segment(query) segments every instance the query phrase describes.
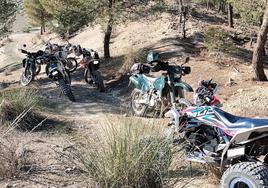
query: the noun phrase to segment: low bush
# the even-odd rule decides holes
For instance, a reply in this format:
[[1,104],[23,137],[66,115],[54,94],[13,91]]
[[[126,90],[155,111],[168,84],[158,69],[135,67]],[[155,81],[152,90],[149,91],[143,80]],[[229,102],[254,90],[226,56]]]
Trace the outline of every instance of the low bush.
[[234,53],[232,52],[236,51],[236,47],[228,32],[223,29],[215,27],[211,27],[206,31],[204,41],[206,46],[210,52],[218,52],[229,53]]
[[160,130],[155,125],[132,118],[126,118],[118,121],[108,122],[109,126],[99,134],[95,133],[95,135],[82,140],[75,150],[71,152],[68,158],[84,171],[88,173],[91,178],[96,181],[99,186],[107,188],[132,187],[156,187],[162,187],[164,179],[167,174],[172,159],[171,142],[160,137],[156,130]]
[[147,56],[148,50],[142,49],[134,50],[132,49],[125,57],[125,59],[123,64],[119,71],[119,75],[125,75],[130,72],[131,67],[136,63],[145,63],[148,61],[146,60]]
[[7,89],[0,91],[0,120],[2,124],[4,124],[15,123],[17,128],[25,130],[30,130],[40,123],[44,118],[37,113],[42,110],[44,107],[44,103],[40,97],[38,95],[37,91],[38,90],[26,88],[28,89],[24,89],[18,88],[20,89]]
[[3,131],[0,130],[0,180],[10,179],[17,178],[21,176],[28,171],[29,171],[29,167],[31,163],[31,161],[28,157],[22,144],[23,141],[18,138],[21,138],[17,135],[13,133],[11,134],[7,137],[3,136],[2,138]]

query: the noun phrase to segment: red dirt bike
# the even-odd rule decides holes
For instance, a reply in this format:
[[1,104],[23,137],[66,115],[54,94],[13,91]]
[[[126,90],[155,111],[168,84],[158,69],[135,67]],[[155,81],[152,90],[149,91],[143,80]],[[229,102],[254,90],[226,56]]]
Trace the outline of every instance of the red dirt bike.
[[97,52],[92,50],[88,50],[84,48],[80,48],[82,47],[79,45],[73,47],[73,50],[76,56],[80,56],[83,55],[83,57],[79,64],[80,64],[81,67],[85,69],[84,76],[84,78],[86,82],[87,83],[96,87],[97,87],[100,92],[104,92],[105,89],[103,79],[101,74],[99,70],[100,66],[100,60],[99,56]]

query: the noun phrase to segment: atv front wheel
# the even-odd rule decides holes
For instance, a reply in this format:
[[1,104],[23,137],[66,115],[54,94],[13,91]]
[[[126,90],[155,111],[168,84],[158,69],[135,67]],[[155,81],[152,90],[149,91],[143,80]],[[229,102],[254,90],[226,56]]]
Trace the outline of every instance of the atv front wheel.
[[234,165],[227,169],[223,175],[221,181],[221,188],[264,188],[268,187],[268,167],[260,163],[252,162],[242,162]]

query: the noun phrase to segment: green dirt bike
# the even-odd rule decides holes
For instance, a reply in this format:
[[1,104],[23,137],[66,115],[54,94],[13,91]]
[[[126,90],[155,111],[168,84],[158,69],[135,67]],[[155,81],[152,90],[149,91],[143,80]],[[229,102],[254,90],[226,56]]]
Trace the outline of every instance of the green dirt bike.
[[[134,64],[131,69],[132,76],[130,78],[130,82],[134,84],[135,88],[131,95],[131,106],[136,116],[147,116],[150,111],[156,112],[161,118],[165,112],[171,108],[182,108],[192,105],[189,101],[184,98],[184,91],[193,92],[193,90],[191,86],[181,80],[182,76],[185,75],[190,74],[191,68],[183,65],[189,62],[189,57],[187,57],[185,61],[182,65],[178,66],[172,66],[167,62],[163,62],[159,60],[150,60],[150,66],[139,64]],[[149,77],[145,75],[150,72],[166,71],[161,77],[155,78]]]
[[71,78],[70,74],[65,68],[62,62],[53,55],[48,55],[48,54],[43,58],[45,58],[47,63],[46,68],[46,73],[49,79],[50,79],[55,82],[57,82],[63,94],[68,97],[70,101],[74,102],[75,100],[75,98],[72,92],[71,85]]

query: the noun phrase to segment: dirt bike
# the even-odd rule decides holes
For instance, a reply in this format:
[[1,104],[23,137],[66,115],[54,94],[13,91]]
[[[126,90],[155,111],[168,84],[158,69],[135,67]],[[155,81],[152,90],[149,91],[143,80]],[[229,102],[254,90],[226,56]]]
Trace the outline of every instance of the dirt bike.
[[96,87],[97,87],[100,92],[104,92],[105,89],[103,79],[101,74],[99,70],[100,64],[100,59],[98,53],[95,51],[89,51],[85,49],[84,48],[81,52],[81,53],[83,56],[83,58],[79,64],[81,65],[81,67],[85,68],[84,74],[84,78],[86,82],[87,83]]
[[75,71],[78,67],[78,63],[76,59],[77,58],[71,57],[67,57],[73,52],[71,51],[72,45],[69,43],[66,45],[51,44],[50,42],[47,42],[45,49],[45,52],[51,54],[55,55],[61,62],[62,60],[62,62],[66,69],[67,70],[71,73]]
[[212,78],[211,80],[203,80],[198,82],[198,87],[195,92],[194,97],[194,105],[197,106],[213,106],[222,107],[222,105],[218,97],[216,94],[218,90],[218,86],[217,83],[213,82]]
[[[168,110],[172,107],[177,108],[175,107],[189,106],[191,105],[189,101],[184,98],[184,91],[193,92],[192,87],[188,84],[182,81],[182,76],[185,75],[190,74],[191,68],[187,66],[183,66],[190,60],[187,57],[185,61],[182,65],[178,66],[169,65],[168,62],[157,61],[151,62],[149,66],[141,64],[134,64],[131,69],[132,76],[130,78],[130,83],[133,83],[135,87],[131,95],[131,106],[136,116],[147,116],[150,111],[152,111],[159,114],[160,117]],[[166,71],[160,77],[156,78],[151,77],[144,75],[150,72]]]
[[22,85],[25,86],[31,83],[32,80],[34,80],[35,76],[39,74],[41,70],[41,62],[42,56],[44,52],[40,50],[36,52],[32,53],[27,51],[23,49],[21,49],[21,51],[22,53],[27,55],[27,56],[22,62],[24,69],[24,70],[21,76],[20,80]]
[[63,94],[68,97],[70,101],[74,102],[75,100],[75,98],[72,92],[71,85],[71,77],[69,72],[65,68],[63,64],[56,56],[52,55],[45,55],[46,63],[47,61],[46,69],[46,73],[49,79],[50,79],[55,82],[57,82]]
[[182,111],[180,111],[173,109],[166,113],[166,117],[170,117],[172,120],[168,134],[169,138],[175,136],[175,143],[187,154],[187,160],[202,163],[213,165],[221,170],[221,172],[224,172],[221,179],[221,188],[255,188],[268,187],[268,119],[254,119],[236,116],[228,113],[215,106],[203,106],[201,107],[189,107]]

